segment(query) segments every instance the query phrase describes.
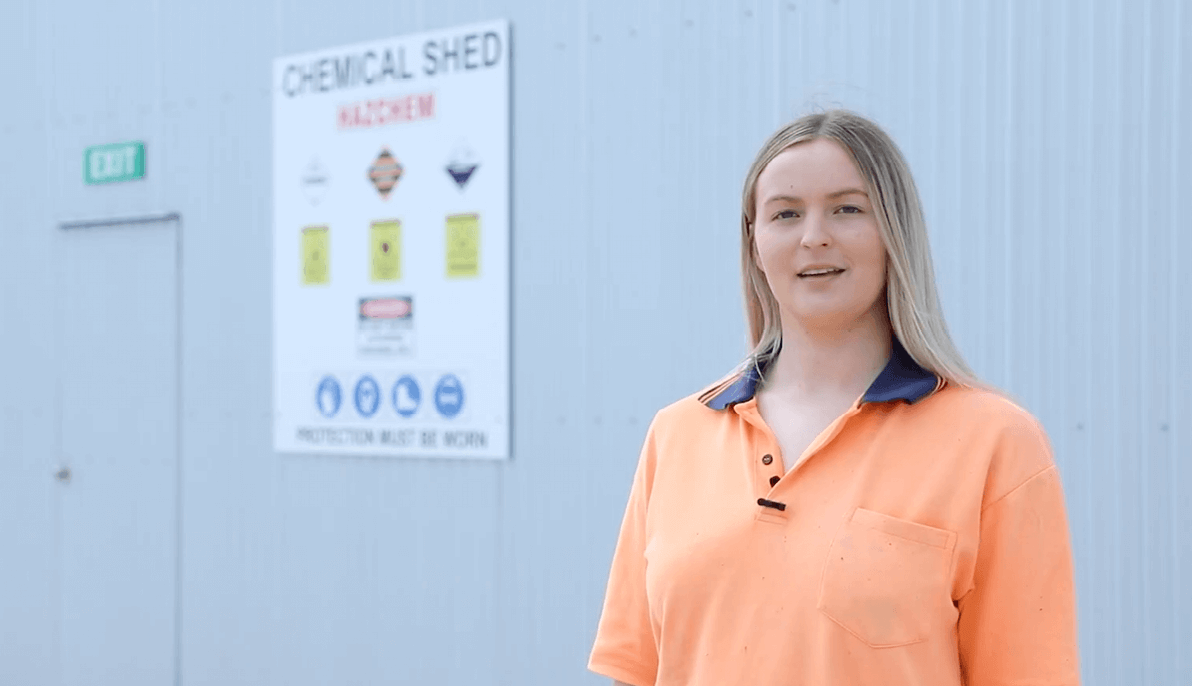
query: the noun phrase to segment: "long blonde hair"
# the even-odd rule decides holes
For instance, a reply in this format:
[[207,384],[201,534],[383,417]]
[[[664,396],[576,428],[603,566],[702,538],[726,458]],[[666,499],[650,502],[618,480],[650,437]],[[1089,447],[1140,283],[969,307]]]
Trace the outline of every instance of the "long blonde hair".
[[745,300],[752,350],[747,361],[761,369],[780,351],[782,335],[779,306],[758,264],[753,229],[756,210],[755,188],[760,173],[778,154],[796,144],[819,138],[834,140],[848,150],[864,179],[874,205],[888,257],[886,293],[891,329],[913,359],[922,367],[957,385],[986,387],[969,368],[949,335],[937,294],[927,232],[917,189],[906,161],[892,139],[872,121],[843,109],[805,115],[774,133],[761,148],[745,179],[742,203],[741,226],[741,253]]

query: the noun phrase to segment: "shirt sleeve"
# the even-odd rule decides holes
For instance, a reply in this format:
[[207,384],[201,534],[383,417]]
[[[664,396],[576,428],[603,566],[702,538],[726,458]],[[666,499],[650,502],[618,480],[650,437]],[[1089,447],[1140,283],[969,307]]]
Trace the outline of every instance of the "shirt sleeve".
[[1078,686],[1080,682],[1073,565],[1062,486],[1045,434],[1036,424],[1033,431],[1020,431],[1005,449],[1010,455],[1002,458],[1043,465],[1042,469],[982,509],[972,589],[960,599],[958,627],[959,654],[965,686]]
[[654,469],[654,425],[648,432],[638,464],[613,557],[602,613],[588,666],[591,671],[636,686],[652,686],[655,682],[658,665],[658,653],[651,622],[646,591],[646,563],[644,554],[646,539],[646,517]]

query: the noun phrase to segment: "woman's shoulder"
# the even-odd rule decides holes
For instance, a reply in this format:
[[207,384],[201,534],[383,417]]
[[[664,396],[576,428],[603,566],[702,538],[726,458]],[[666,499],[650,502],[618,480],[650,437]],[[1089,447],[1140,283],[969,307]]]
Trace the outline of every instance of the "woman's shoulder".
[[1002,488],[994,487],[994,491],[1007,489],[1055,466],[1051,446],[1042,423],[1007,394],[997,390],[947,385],[930,398],[928,421],[937,427],[944,427],[950,438],[965,446],[974,459],[983,456],[992,480],[1003,484]]
[[656,412],[653,423],[655,430],[668,430],[678,428],[689,428],[694,425],[703,424],[717,417],[718,412],[710,408],[702,398],[703,390],[681,398],[663,407]]
[[689,427],[692,422],[700,424],[723,415],[724,408],[716,409],[719,400],[727,393],[732,394],[734,384],[739,385],[744,375],[741,370],[736,370],[723,376],[714,383],[705,386],[698,391],[674,401],[657,411],[653,424],[658,428],[669,428],[677,426]]
[[930,397],[925,404],[937,420],[943,415],[962,424],[975,422],[984,427],[1007,431],[1043,432],[1039,421],[1006,392],[997,389],[955,385],[949,383]]

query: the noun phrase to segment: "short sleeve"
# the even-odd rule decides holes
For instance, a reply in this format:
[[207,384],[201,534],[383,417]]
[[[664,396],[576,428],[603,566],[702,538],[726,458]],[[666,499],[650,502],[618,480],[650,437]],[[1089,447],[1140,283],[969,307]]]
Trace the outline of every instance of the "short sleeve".
[[1042,428],[1020,432],[1003,448],[1011,454],[1001,458],[1018,462],[1043,464],[1043,468],[983,509],[972,589],[959,601],[958,640],[961,666],[966,686],[1078,686],[1080,682],[1074,578],[1069,532],[1061,481]]
[[614,553],[602,613],[588,667],[592,671],[635,686],[653,686],[658,666],[658,652],[652,628],[646,591],[646,564],[644,552],[646,541],[646,518],[654,468],[654,426],[650,427],[641,453]]

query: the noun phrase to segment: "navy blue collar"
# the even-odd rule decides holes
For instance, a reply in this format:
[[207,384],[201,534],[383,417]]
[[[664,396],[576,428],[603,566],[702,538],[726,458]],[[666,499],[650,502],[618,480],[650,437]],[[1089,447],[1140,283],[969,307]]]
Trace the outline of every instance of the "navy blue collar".
[[[885,367],[863,395],[862,402],[888,402],[899,400],[914,403],[929,395],[938,388],[940,380],[935,374],[916,363],[897,338],[893,336],[891,356]],[[750,364],[748,368],[739,373],[729,384],[703,401],[710,409],[723,410],[734,404],[746,401],[754,397],[760,378],[760,371],[757,364]]]

